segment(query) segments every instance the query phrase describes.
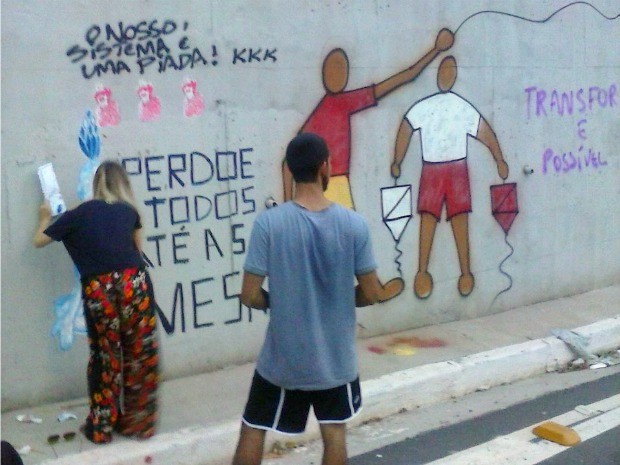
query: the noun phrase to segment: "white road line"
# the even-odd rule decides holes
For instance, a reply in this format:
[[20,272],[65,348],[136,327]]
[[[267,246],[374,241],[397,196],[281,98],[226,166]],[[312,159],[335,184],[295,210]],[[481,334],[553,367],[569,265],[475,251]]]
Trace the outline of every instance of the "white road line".
[[[510,465],[516,463],[523,465],[531,465],[536,464],[568,449],[567,447],[548,441],[537,438],[531,431],[538,423],[507,435],[498,437],[490,441],[432,462],[427,465]],[[551,419],[554,422],[571,427],[578,433],[583,442],[620,425],[620,394],[586,406],[578,406],[576,409]]]

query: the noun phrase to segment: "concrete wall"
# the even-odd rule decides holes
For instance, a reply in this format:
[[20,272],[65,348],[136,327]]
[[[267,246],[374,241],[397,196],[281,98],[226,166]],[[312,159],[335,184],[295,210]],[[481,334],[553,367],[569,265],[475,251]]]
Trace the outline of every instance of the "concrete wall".
[[[400,277],[406,285],[402,293],[386,303],[358,311],[365,336],[487,314],[617,283],[620,277],[620,159],[618,149],[620,114],[620,20],[617,0],[572,5],[545,21],[533,22],[501,14],[481,11],[498,10],[533,20],[546,19],[569,1],[269,1],[40,1],[3,1],[2,19],[2,409],[84,395],[87,351],[80,315],[79,290],[68,255],[60,243],[36,251],[31,245],[41,194],[36,173],[39,165],[53,161],[63,195],[70,207],[78,203],[99,160],[123,159],[142,207],[146,250],[159,302],[164,376],[171,378],[252,360],[260,347],[268,315],[242,307],[238,299],[242,266],[252,224],[270,196],[282,201],[281,163],[286,142],[299,130],[323,98],[322,61],[332,49],[343,48],[351,68],[346,90],[376,84],[416,62],[433,47],[439,29],[458,30],[454,46],[432,62],[416,79],[382,98],[377,106],[352,115],[350,181],[354,206],[369,222],[382,281]],[[490,150],[476,138],[465,136],[473,209],[469,217],[469,258],[476,285],[466,297],[456,288],[461,271],[451,227],[443,213],[433,239],[429,265],[434,285],[430,296],[422,300],[413,293],[420,245],[420,215],[416,212],[421,168],[420,130],[414,133],[397,181],[390,173],[397,131],[405,113],[414,103],[438,91],[436,81],[439,61],[450,53],[458,60],[458,76],[453,90],[472,104],[493,129],[510,172],[506,181],[515,195],[491,204],[490,185],[503,184]],[[137,89],[149,83],[160,104],[140,108]],[[201,97],[185,103],[182,85],[191,78]],[[108,95],[109,106],[98,105],[95,96]],[[90,146],[79,148],[80,127]],[[456,198],[462,200],[468,193],[457,189]]]

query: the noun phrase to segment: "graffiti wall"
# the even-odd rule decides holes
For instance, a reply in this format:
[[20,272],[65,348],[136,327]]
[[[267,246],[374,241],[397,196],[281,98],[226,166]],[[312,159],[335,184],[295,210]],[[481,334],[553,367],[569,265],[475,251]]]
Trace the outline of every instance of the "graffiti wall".
[[2,409],[85,395],[86,342],[79,275],[60,242],[36,251],[31,244],[43,195],[37,169],[51,162],[57,182],[54,192],[70,209],[92,196],[92,177],[101,160],[115,159],[126,167],[140,207],[145,260],[155,288],[164,378],[174,378],[255,359],[270,313],[245,307],[239,299],[243,263],[253,222],[259,213],[294,197],[295,185],[283,160],[286,143],[301,130],[324,136],[330,150],[331,178],[325,195],[365,216],[369,224],[384,291],[382,303],[358,311],[362,337],[488,314],[609,285],[620,280],[620,167],[620,49],[620,8],[615,0],[567,1],[352,1],[253,2],[248,0],[124,1],[42,2],[30,0],[2,4]]

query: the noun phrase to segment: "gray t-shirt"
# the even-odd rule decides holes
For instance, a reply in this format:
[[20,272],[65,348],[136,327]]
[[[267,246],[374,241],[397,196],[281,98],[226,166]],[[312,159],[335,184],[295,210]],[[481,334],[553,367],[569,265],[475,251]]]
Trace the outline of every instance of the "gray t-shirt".
[[363,218],[355,212],[336,204],[318,212],[309,211],[292,201],[259,214],[254,224],[244,268],[246,272],[269,277],[271,313],[264,344],[257,362],[257,371],[270,382],[286,389],[319,390],[328,389],[348,383],[357,377],[357,362],[355,340],[355,309],[354,276],[371,272],[376,268],[368,228]]

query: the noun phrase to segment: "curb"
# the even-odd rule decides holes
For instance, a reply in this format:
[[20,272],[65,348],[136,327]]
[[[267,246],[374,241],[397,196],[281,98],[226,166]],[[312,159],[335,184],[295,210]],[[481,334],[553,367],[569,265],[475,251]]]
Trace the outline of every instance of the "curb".
[[[364,408],[348,425],[353,426],[392,415],[404,410],[435,403],[533,376],[559,370],[575,358],[565,343],[555,337],[548,337],[491,350],[463,357],[455,361],[438,362],[400,371],[362,382]],[[164,463],[170,465],[188,464],[188,457],[194,464],[217,465],[229,463],[234,452],[241,419],[235,419],[221,424],[190,427],[170,433],[158,434],[154,439],[143,443],[132,441],[108,445],[103,449],[92,450],[43,462],[39,465],[141,465],[147,463]],[[592,353],[602,353],[620,348],[620,315],[572,330],[590,340],[588,347]],[[309,422],[306,432],[294,438],[297,444],[320,438],[319,426],[314,422]],[[276,436],[270,432],[267,436],[266,450]]]

